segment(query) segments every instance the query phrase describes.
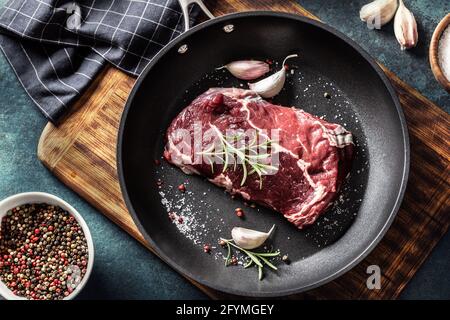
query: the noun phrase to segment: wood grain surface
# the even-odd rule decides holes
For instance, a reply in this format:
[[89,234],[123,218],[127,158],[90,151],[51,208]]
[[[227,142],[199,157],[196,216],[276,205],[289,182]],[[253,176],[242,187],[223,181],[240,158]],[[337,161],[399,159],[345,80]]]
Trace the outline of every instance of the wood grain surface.
[[[411,143],[411,171],[408,186],[402,206],[393,224],[381,242],[364,261],[340,278],[321,287],[289,298],[328,299],[392,299],[396,298],[450,226],[450,199],[449,162],[450,120],[447,114],[382,66],[397,91],[407,119]],[[107,67],[73,108],[73,111],[59,127],[48,124],[43,131],[38,148],[39,159],[62,181],[122,228],[150,249],[134,224],[123,202],[117,177],[116,162],[116,145],[119,122],[124,105],[135,79],[112,67]],[[294,2],[236,0],[206,2],[215,15],[248,10],[273,10],[295,13],[316,18]],[[366,267],[373,264],[379,265],[382,271],[382,290],[369,290],[366,286]],[[225,299],[234,297],[197,284],[190,280],[213,299]]]

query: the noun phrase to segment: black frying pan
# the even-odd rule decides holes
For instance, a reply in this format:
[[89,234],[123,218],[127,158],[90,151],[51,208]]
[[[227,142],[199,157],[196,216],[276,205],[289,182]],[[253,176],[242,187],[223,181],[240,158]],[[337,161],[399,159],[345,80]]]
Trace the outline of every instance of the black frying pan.
[[[127,102],[120,126],[118,148],[118,163],[120,183],[127,206],[139,229],[161,258],[179,272],[207,286],[230,293],[248,296],[277,296],[295,293],[319,286],[343,274],[363,259],[378,243],[392,222],[402,199],[407,180],[409,165],[409,147],[406,123],[394,90],[384,74],[371,57],[349,38],[324,24],[297,15],[269,12],[246,12],[221,17],[201,24],[183,34],[164,48],[152,61],[139,78]],[[171,120],[198,95],[211,87],[246,85],[222,70],[216,72],[215,68],[234,60],[246,58],[269,58],[278,61],[291,53],[299,53],[301,58],[290,62],[296,69],[289,75],[284,90],[273,101],[286,106],[293,105],[333,122],[340,123],[353,132],[357,142],[355,159],[352,170],[337,201],[313,226],[299,231],[279,214],[268,209],[244,207],[243,200],[234,199],[199,176],[188,176],[163,161],[158,167],[153,160],[161,158],[164,144],[164,134]],[[211,254],[205,254],[201,248],[206,242],[215,245],[220,237],[230,237],[230,229],[236,225],[267,231],[273,223],[277,225],[276,233],[268,245],[289,254],[291,265],[276,261],[279,268],[277,272],[266,271],[264,281],[258,281],[256,268],[224,267],[221,247],[215,248]],[[168,217],[167,210],[177,211],[186,217],[183,224],[174,223]],[[235,207],[243,207],[246,214],[245,220],[238,219],[234,213]],[[188,192],[181,194],[176,187],[185,182]],[[324,92],[330,93],[331,99],[324,99]],[[162,188],[157,187],[158,178],[163,181]]]

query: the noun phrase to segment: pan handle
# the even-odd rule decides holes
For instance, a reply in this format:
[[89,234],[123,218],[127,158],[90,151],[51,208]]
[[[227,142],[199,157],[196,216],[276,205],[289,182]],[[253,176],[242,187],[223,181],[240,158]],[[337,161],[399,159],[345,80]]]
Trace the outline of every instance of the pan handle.
[[215,17],[214,16],[204,4],[202,0],[178,0],[179,3],[181,7],[184,18],[184,23],[185,31],[188,31],[190,27],[189,24],[189,12],[188,8],[190,4],[197,4],[200,8],[210,19],[214,19]]

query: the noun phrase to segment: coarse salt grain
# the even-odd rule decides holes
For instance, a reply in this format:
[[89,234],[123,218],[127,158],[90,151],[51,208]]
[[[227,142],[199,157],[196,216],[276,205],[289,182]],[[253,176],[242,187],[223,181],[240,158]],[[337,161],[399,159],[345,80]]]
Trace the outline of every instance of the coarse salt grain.
[[438,53],[438,60],[443,73],[446,78],[450,81],[450,27],[447,27],[442,34],[439,42]]

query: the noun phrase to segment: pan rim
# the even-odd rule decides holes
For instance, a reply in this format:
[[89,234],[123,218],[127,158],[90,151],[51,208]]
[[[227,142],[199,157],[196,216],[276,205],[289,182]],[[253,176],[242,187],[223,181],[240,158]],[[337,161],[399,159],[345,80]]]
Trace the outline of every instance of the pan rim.
[[[378,244],[384,236],[395,218],[402,202],[405,193],[409,175],[410,165],[410,152],[409,135],[405,117],[397,95],[390,81],[378,63],[360,45],[338,30],[319,21],[306,17],[290,13],[267,11],[247,11],[243,12],[232,13],[210,20],[201,23],[174,39],[157,53],[137,79],[127,100],[121,118],[118,135],[117,154],[117,164],[120,186],[125,203],[134,222],[145,239],[152,247],[154,253],[177,272],[202,285],[229,294],[252,297],[279,297],[299,293],[319,287],[343,275],[352,269],[366,257]],[[367,247],[343,267],[332,273],[327,277],[307,285],[283,290],[248,292],[238,289],[234,289],[203,279],[188,271],[164,253],[145,231],[131,202],[126,187],[122,158],[123,138],[127,117],[136,93],[139,89],[144,79],[150,71],[167,52],[194,33],[207,27],[237,18],[250,17],[275,17],[291,19],[310,24],[334,35],[351,47],[366,60],[384,84],[395,106],[403,137],[404,150],[403,154],[404,158],[401,184],[395,201],[387,220],[378,233]]]

